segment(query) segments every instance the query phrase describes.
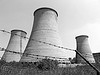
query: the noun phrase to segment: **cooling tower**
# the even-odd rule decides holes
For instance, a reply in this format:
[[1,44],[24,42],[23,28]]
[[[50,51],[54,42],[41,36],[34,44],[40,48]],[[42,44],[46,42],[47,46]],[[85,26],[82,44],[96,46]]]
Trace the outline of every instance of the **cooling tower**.
[[[88,40],[88,36],[86,35],[79,35],[81,36],[77,36],[76,39],[77,45],[77,49],[87,60],[91,63],[95,63],[95,61],[90,48],[89,45]],[[86,63],[77,53],[76,55],[76,63]]]
[[[63,52],[64,51],[56,47],[46,44],[35,41],[33,41],[36,40],[41,41],[52,44],[60,46],[62,45],[62,43],[59,35],[58,28],[57,20],[58,14],[54,9],[43,7],[45,8],[40,8],[35,11],[34,14],[34,21],[32,30],[30,38],[27,45],[23,56],[22,57],[20,61],[23,62],[34,62],[40,60],[35,58],[34,59],[33,54],[47,56],[60,57],[64,57],[62,56],[67,55]],[[25,54],[32,54],[30,55],[24,56],[26,55]],[[35,39],[33,40],[31,39]]]
[[[22,51],[24,47],[25,41],[26,43],[26,38],[25,38],[27,33],[25,31],[19,30],[13,30],[12,29],[10,38],[9,43],[6,49],[10,51],[21,52],[22,52]],[[5,60],[7,62],[15,61],[18,62],[20,60],[21,56],[20,54],[17,54],[10,52],[5,51],[2,57],[2,60]]]

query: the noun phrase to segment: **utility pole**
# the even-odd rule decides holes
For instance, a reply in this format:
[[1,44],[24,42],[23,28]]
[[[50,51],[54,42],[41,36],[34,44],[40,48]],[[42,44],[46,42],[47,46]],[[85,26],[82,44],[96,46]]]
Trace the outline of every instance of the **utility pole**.
[[88,60],[84,58],[86,57],[83,57],[81,53],[79,51],[75,50],[75,52],[87,62],[97,73],[97,75],[100,75],[100,70],[98,69],[88,61],[86,61]]

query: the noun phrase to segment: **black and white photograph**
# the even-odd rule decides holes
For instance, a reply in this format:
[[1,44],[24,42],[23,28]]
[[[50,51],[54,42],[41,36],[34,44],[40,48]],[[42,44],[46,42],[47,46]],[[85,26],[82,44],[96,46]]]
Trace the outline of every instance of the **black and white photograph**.
[[0,75],[100,75],[100,0],[0,0]]

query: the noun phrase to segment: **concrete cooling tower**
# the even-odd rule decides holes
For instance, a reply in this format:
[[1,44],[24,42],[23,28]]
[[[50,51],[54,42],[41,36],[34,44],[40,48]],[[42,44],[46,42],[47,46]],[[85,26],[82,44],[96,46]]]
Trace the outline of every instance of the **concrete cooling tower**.
[[[95,63],[95,61],[90,48],[89,45],[88,40],[88,36],[86,35],[79,35],[81,36],[77,36],[76,39],[77,45],[77,49],[87,60],[91,63]],[[76,63],[85,63],[85,62],[77,53],[76,56]]]
[[[25,35],[28,34],[24,31],[20,30],[12,30],[11,32],[11,36],[9,42],[9,43],[6,49],[10,51],[21,52],[22,52],[23,48],[24,48],[24,44],[22,44],[26,42],[26,38],[23,38],[27,36]],[[5,51],[1,59],[1,60],[5,60],[7,62],[15,61],[18,62],[20,60],[21,56],[20,54],[17,54],[10,52]],[[22,37],[21,38],[21,36],[22,36]]]
[[[57,20],[58,14],[54,9],[43,7],[45,8],[40,8],[35,11],[34,14],[34,21],[32,30],[31,35],[25,50],[24,54],[33,54],[47,56],[59,57],[63,57],[66,56],[66,55],[63,50],[60,49],[56,47],[46,44],[37,42],[32,40],[33,39],[40,41],[47,42],[45,43],[50,43],[55,45],[62,46],[62,43],[59,35],[58,28]],[[23,62],[34,62],[39,60],[35,58],[30,58],[34,56],[30,55],[26,55],[28,56],[23,55],[20,61]]]

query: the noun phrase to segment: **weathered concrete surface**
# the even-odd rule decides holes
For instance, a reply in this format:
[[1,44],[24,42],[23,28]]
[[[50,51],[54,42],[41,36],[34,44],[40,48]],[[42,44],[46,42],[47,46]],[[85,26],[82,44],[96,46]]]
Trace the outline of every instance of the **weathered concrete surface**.
[[[13,30],[11,31],[11,35],[7,48],[6,49],[10,51],[12,51],[19,52],[23,50],[25,46],[24,43],[25,45],[26,39],[25,40],[24,36],[25,38],[27,33],[25,31],[19,30]],[[21,56],[20,54],[17,54],[10,52],[5,51],[1,59],[1,60],[5,60],[6,62],[17,61],[18,62],[20,60]],[[21,36],[22,36],[22,37],[21,38]]]
[[[47,56],[60,57],[64,57],[68,55],[64,53],[64,50],[62,50],[56,47],[50,45],[37,42],[32,40],[33,39],[40,41],[46,42],[49,43],[60,46],[62,46],[62,44],[59,34],[58,29],[57,18],[58,14],[57,13],[54,9],[48,8],[39,8],[41,9],[37,9],[34,13],[34,22],[30,38],[24,53],[33,54]],[[37,59],[29,57],[23,55],[20,61],[23,62],[32,62],[37,61]]]
[[[95,63],[95,61],[90,48],[88,41],[88,36],[86,35],[79,35],[81,36],[77,36],[76,39],[77,45],[77,49],[87,60],[91,63]],[[85,62],[77,53],[76,56],[76,63],[85,63]]]

